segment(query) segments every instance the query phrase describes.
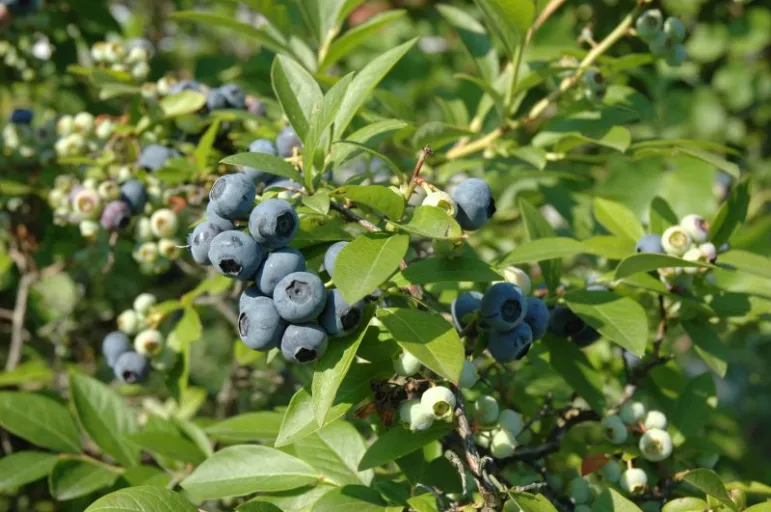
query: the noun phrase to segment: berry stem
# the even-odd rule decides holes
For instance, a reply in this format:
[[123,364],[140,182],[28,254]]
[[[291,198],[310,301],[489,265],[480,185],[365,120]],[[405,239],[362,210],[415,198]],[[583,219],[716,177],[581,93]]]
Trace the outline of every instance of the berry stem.
[[429,146],[425,146],[421,151],[417,162],[410,179],[407,189],[405,193],[405,200],[409,201],[415,189],[418,184],[418,179],[423,166],[427,157],[433,154],[432,150]]

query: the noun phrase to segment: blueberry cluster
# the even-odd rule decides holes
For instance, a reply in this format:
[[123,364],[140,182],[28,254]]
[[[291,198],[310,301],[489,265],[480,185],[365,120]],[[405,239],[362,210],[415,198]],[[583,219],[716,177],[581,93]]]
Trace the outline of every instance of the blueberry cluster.
[[59,157],[65,157],[82,156],[99,151],[103,148],[106,142],[113,134],[117,123],[108,116],[102,116],[96,117],[91,113],[83,111],[74,115],[63,115],[56,121],[56,130],[58,138],[54,146],[56,153]]
[[524,431],[524,422],[521,414],[511,409],[501,409],[496,399],[489,395],[482,395],[476,399],[471,408],[472,417],[478,429],[475,438],[477,444],[489,450],[491,455],[495,458],[505,458],[513,455],[518,445],[527,443],[531,436],[530,431]]
[[[213,185],[210,191],[206,217],[191,233],[189,243],[193,259],[199,264],[212,266],[221,274],[234,279],[253,282],[242,294],[239,303],[239,336],[246,345],[255,350],[264,351],[279,347],[286,360],[303,364],[315,362],[326,352],[328,336],[342,336],[356,329],[362,318],[363,303],[348,304],[338,289],[327,290],[319,276],[307,271],[303,253],[288,247],[299,227],[299,218],[291,204],[282,198],[266,198],[253,207],[256,194],[255,183],[246,171],[222,176]],[[344,242],[330,246],[325,258],[325,268],[330,274]],[[248,219],[248,233],[236,228],[236,222]]]
[[35,119],[34,113],[28,109],[20,108],[12,111],[0,134],[0,164],[17,164],[22,165],[32,163],[48,164],[55,158],[52,146],[54,135],[52,123],[44,123],[35,127],[33,123]]
[[[279,132],[275,140],[273,141],[264,138],[256,139],[249,145],[248,150],[250,152],[270,155],[275,157],[286,158],[296,156],[298,152],[302,149],[302,143],[292,127],[288,126]],[[302,188],[301,184],[292,182],[291,180],[281,180],[276,176],[256,168],[246,167],[242,171],[257,184],[261,184],[265,187],[272,185],[277,186],[286,186],[298,188]]]
[[500,363],[505,363],[520,359],[526,355],[533,342],[543,338],[549,324],[550,312],[545,302],[538,297],[527,297],[531,287],[529,276],[520,269],[511,266],[504,274],[506,281],[493,284],[484,294],[476,291],[464,292],[452,303],[451,310],[453,321],[458,331],[465,331],[473,320],[477,328],[483,329],[489,332],[487,350]]
[[122,74],[124,73],[131,77],[134,81],[140,83],[144,81],[150,72],[148,61],[154,51],[148,41],[142,39],[126,42],[120,40],[104,41],[97,42],[91,47],[90,54],[94,64],[99,68]]
[[[708,242],[709,232],[709,224],[702,216],[691,214],[682,218],[679,224],[666,229],[662,235],[652,234],[644,235],[636,244],[636,253],[665,254],[681,258],[686,261],[708,263],[714,264],[717,260],[718,251],[713,243]],[[706,275],[708,268],[704,267],[669,267],[658,269],[659,277],[668,287],[680,289],[690,287],[693,283],[695,278]]]
[[424,185],[426,195],[421,205],[434,206],[444,209],[448,214],[453,215],[462,229],[469,231],[481,229],[492,217],[496,211],[495,202],[489,185],[484,180],[477,178],[468,178],[456,185],[449,194],[430,185]]
[[425,391],[419,399],[413,399],[402,402],[399,409],[399,418],[401,423],[412,431],[421,431],[426,430],[431,427],[436,420],[447,421],[453,421],[456,402],[455,396],[449,388],[442,386],[434,386]]
[[593,69],[588,69],[583,76],[583,80],[585,87],[585,97],[591,101],[600,101],[604,96],[607,90],[607,84],[604,75],[599,70]]
[[676,17],[669,17],[664,21],[661,11],[657,9],[651,9],[644,12],[636,21],[635,27],[640,38],[647,43],[650,51],[657,58],[664,59],[671,66],[679,66],[687,59],[687,53],[683,42],[686,36],[686,28],[680,19]]

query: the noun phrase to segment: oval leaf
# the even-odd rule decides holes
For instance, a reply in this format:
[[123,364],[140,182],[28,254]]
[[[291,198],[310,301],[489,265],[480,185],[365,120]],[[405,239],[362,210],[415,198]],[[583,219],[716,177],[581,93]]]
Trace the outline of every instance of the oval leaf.
[[146,431],[126,436],[125,439],[146,451],[152,454],[178,461],[193,463],[198,464],[205,459],[205,454],[200,451],[195,444],[180,436],[169,432],[151,431]]
[[1,392],[0,397],[0,426],[14,434],[27,440],[35,445],[65,452],[80,452],[79,434],[72,418],[66,408],[61,404],[52,399],[32,393],[22,392]]
[[283,416],[281,413],[270,411],[262,411],[258,412],[248,413],[235,416],[208,426],[203,430],[211,437],[216,440],[236,442],[261,441],[272,441],[277,437]]
[[462,233],[461,229],[457,221],[441,208],[433,206],[421,206],[415,209],[408,223],[399,225],[399,227],[405,231],[418,235],[438,239],[458,239]]
[[340,195],[354,202],[365,205],[373,209],[382,213],[387,217],[394,220],[399,220],[404,212],[405,204],[404,198],[396,193],[388,187],[375,185],[348,185],[339,188],[331,193],[335,195]]
[[399,285],[410,283],[415,284],[422,284],[442,282],[489,282],[501,280],[501,276],[486,263],[474,257],[466,256],[452,259],[433,257],[413,262],[404,270],[392,280]]
[[371,470],[358,471],[358,465],[367,448],[366,444],[356,428],[344,421],[337,421],[295,443],[296,454],[326,477],[330,481],[338,485],[357,484],[371,485],[375,473]]
[[506,265],[530,262],[538,262],[546,260],[568,257],[584,252],[588,252],[586,247],[580,242],[571,238],[565,237],[548,237],[529,241],[523,243],[518,246],[501,262],[501,266]]
[[428,430],[412,432],[400,426],[392,428],[379,437],[367,450],[359,464],[358,470],[365,470],[380,466],[418,450],[427,444],[443,437],[453,429],[453,424],[445,422],[437,422]]
[[601,198],[595,198],[593,204],[593,209],[596,220],[601,225],[608,231],[616,236],[628,238],[635,241],[639,240],[645,233],[643,228],[636,216],[631,210],[621,203]]
[[120,471],[101,463],[82,460],[62,459],[55,464],[49,476],[49,486],[51,493],[57,500],[64,501],[88,495],[95,491],[113,485],[120,475]]
[[57,455],[50,453],[34,451],[22,451],[9,454],[0,458],[0,491],[8,491],[22,486],[40,479],[48,475],[58,459]]
[[549,361],[552,366],[574,391],[578,393],[596,411],[601,413],[605,408],[605,399],[603,391],[603,384],[601,374],[591,363],[586,355],[574,343],[548,335],[542,340],[549,352]]
[[714,497],[733,510],[737,510],[736,504],[731,500],[721,479],[715,472],[708,469],[701,468],[690,471],[683,476],[683,480],[701,491]]
[[221,163],[254,168],[260,171],[291,179],[300,182],[302,181],[302,177],[294,166],[282,159],[271,155],[262,153],[245,152],[229,156],[221,160]]
[[311,74],[306,71],[299,63],[284,55],[279,55],[274,59],[271,71],[271,79],[274,92],[280,104],[290,123],[301,140],[305,140],[309,129],[308,123],[313,107],[321,101],[323,96],[320,87]]
[[137,486],[119,490],[102,497],[90,505],[85,512],[197,512],[198,508],[193,505],[189,501],[179,494],[161,487],[151,486]]
[[206,97],[203,93],[191,90],[186,90],[164,97],[160,102],[160,106],[166,118],[170,118],[194,113],[201,109],[206,103]]
[[646,253],[642,254],[636,254],[621,261],[615,271],[615,276],[617,280],[641,272],[646,272],[660,268],[675,267],[692,267],[715,268],[714,266],[706,263],[693,261],[687,261],[682,258],[661,254],[655,254]]

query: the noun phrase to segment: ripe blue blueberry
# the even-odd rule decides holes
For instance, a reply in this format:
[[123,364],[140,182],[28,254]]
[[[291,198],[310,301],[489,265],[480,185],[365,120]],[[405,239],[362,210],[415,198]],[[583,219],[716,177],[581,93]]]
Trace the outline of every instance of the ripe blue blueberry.
[[206,212],[206,220],[211,223],[218,227],[223,231],[230,230],[234,229],[234,224],[229,220],[221,216],[215,211],[214,212],[213,203],[207,203]]
[[[257,139],[251,143],[248,149],[248,152],[265,154],[273,156],[277,156],[278,153],[274,143],[267,139]],[[244,167],[243,172],[256,183],[268,183],[274,180],[276,176],[265,171],[250,167]]]
[[246,96],[242,88],[235,84],[225,84],[218,88],[221,95],[225,98],[226,108],[242,110],[246,110]]
[[211,240],[208,256],[210,261],[218,272],[226,276],[241,280],[249,280],[255,275],[263,258],[262,248],[250,236],[243,232],[235,230],[221,232]]
[[645,253],[664,254],[664,249],[661,240],[661,236],[656,234],[647,234],[638,240],[635,251],[638,253]]
[[454,300],[451,306],[451,312],[454,325],[458,331],[462,331],[467,325],[468,316],[480,310],[483,293],[475,291],[469,291],[461,294]]
[[266,296],[272,297],[277,283],[282,279],[288,275],[295,272],[302,272],[306,270],[306,264],[303,255],[295,249],[289,248],[284,248],[269,253],[259,270],[255,280],[257,286],[261,293]]
[[246,305],[254,299],[264,297],[260,292],[256,285],[252,284],[243,291],[240,296],[239,301],[239,311],[243,310]]
[[279,133],[276,140],[276,146],[280,157],[285,158],[292,156],[294,148],[302,148],[302,144],[294,129],[290,126],[288,126]]
[[121,200],[115,200],[108,203],[103,210],[100,219],[100,224],[105,230],[112,231],[116,231],[127,227],[130,222],[132,212],[129,204]]
[[550,316],[549,309],[544,301],[535,297],[531,297],[527,299],[527,309],[524,322],[528,324],[532,331],[534,340],[539,340],[544,336],[548,328]]
[[570,337],[579,333],[586,325],[584,321],[574,313],[566,306],[559,305],[554,308],[551,313],[549,325],[549,331],[558,336],[563,337]]
[[324,259],[324,268],[327,273],[332,276],[333,269],[337,258],[343,248],[347,246],[350,243],[346,241],[339,241],[329,246],[325,254]]
[[279,346],[280,341],[286,327],[286,323],[279,315],[272,300],[268,297],[255,297],[245,301],[239,311],[238,328],[240,339],[249,347],[255,350],[265,351]]
[[144,209],[147,199],[147,190],[144,183],[136,179],[131,179],[122,184],[120,188],[121,199],[127,203],[131,208],[134,214],[141,213]]
[[249,218],[249,231],[255,239],[269,249],[275,249],[283,247],[289,244],[295,235],[299,227],[299,218],[290,204],[282,199],[273,198],[264,201],[254,208]]
[[33,114],[32,110],[28,109],[16,109],[11,112],[10,118],[10,123],[18,125],[30,125],[33,119]]
[[130,350],[132,344],[128,336],[124,333],[120,331],[114,331],[105,336],[102,343],[102,351],[107,363],[110,367],[114,367],[117,360],[122,354]]
[[207,220],[196,226],[192,232],[188,240],[190,247],[190,251],[195,262],[202,265],[212,265],[209,257],[209,253],[211,242],[217,235],[226,230],[222,229],[217,225]]
[[502,282],[493,285],[486,291],[481,301],[481,316],[492,329],[505,332],[509,331],[523,321],[527,311],[527,299],[518,287],[510,283]]
[[146,170],[152,172],[164,167],[168,159],[179,157],[180,155],[176,150],[157,144],[150,144],[143,149],[140,154],[137,163],[138,167]]
[[319,323],[327,332],[332,337],[345,335],[355,330],[359,325],[361,321],[363,313],[363,303],[360,301],[351,305],[343,298],[342,293],[337,289],[328,291],[326,303],[324,308],[319,318]]
[[149,359],[133,351],[128,351],[120,355],[116,361],[114,367],[114,373],[117,378],[126,383],[133,384],[143,382],[147,377],[151,367]]
[[495,360],[501,363],[505,363],[520,359],[526,355],[533,341],[533,334],[530,326],[526,323],[521,323],[509,331],[503,332],[491,330],[488,342],[488,350]]
[[464,181],[457,186],[452,193],[452,197],[457,206],[456,219],[462,228],[466,230],[473,230],[480,229],[494,214],[496,210],[494,201],[490,187],[484,180],[476,178],[472,178]]
[[247,176],[243,173],[235,173],[222,176],[215,181],[209,193],[209,197],[212,210],[221,217],[231,220],[235,220],[246,216],[253,206],[256,190],[254,182]]
[[206,101],[206,105],[209,111],[219,110],[227,108],[227,101],[225,97],[222,93],[219,88],[211,88],[207,93]]
[[326,351],[328,345],[327,334],[321,327],[316,324],[308,323],[307,324],[289,325],[284,332],[281,341],[281,350],[284,357],[287,361],[305,364],[313,363],[322,357]]
[[275,287],[273,297],[280,316],[289,322],[296,323],[309,322],[317,318],[324,308],[327,297],[326,290],[320,278],[314,274],[307,272],[295,272],[284,277]]
[[182,80],[170,86],[169,91],[170,94],[176,94],[183,91],[188,90],[199,92],[203,91],[204,87],[201,83],[193,80]]

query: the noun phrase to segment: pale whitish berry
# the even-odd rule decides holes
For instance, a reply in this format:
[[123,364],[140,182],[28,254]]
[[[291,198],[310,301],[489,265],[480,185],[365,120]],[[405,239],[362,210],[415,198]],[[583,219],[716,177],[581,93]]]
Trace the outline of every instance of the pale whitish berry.
[[157,261],[159,256],[157,246],[154,242],[144,242],[138,247],[134,251],[133,255],[136,260],[141,263],[153,263]]
[[84,220],[79,223],[79,228],[81,235],[85,238],[92,238],[96,236],[100,229],[99,223],[92,220]]
[[102,140],[106,140],[111,137],[114,131],[115,127],[115,122],[110,119],[103,119],[97,123],[96,127],[95,132],[96,137]]
[[401,422],[412,431],[421,431],[430,428],[435,418],[430,408],[428,408],[419,400],[407,400],[401,404],[399,411],[399,417]]
[[126,59],[127,63],[133,64],[139,62],[146,61],[148,57],[146,49],[136,46],[130,50]]
[[699,246],[699,250],[705,260],[711,263],[715,262],[717,258],[717,252],[714,244],[710,242],[703,244]]
[[174,236],[176,234],[178,227],[178,219],[176,213],[169,209],[163,208],[153,213],[150,219],[152,232],[157,238],[166,238]]
[[498,419],[498,423],[502,429],[506,430],[511,433],[514,437],[518,436],[522,432],[523,424],[522,416],[518,413],[510,409],[505,409],[500,412]]
[[121,312],[117,319],[117,325],[119,330],[127,334],[132,335],[138,331],[140,324],[140,320],[138,314],[132,309]]
[[495,432],[492,438],[490,445],[490,449],[491,453],[494,458],[505,458],[513,455],[517,446],[516,437],[508,431],[504,429],[500,429]]
[[604,430],[605,437],[613,444],[623,444],[628,438],[628,431],[625,424],[618,415],[604,417],[601,422],[601,425]]
[[84,134],[89,134],[93,130],[95,121],[93,115],[87,112],[80,112],[74,117],[73,122],[74,131]]
[[73,209],[80,219],[97,219],[100,213],[101,213],[102,205],[101,199],[96,191],[83,187],[75,196],[73,200]]
[[476,444],[484,448],[489,448],[492,440],[493,435],[493,431],[482,431],[474,434],[474,439]]
[[436,386],[425,391],[421,397],[421,403],[426,407],[433,412],[436,418],[451,418],[456,404],[455,396],[451,390],[443,386]]
[[572,501],[576,504],[585,504],[591,499],[591,490],[587,481],[581,477],[575,477],[569,484],[568,489],[568,493]]
[[160,332],[154,329],[147,329],[137,334],[134,340],[134,350],[138,353],[150,357],[157,355],[163,349],[164,337]]
[[527,273],[526,273],[521,269],[515,266],[510,266],[503,270],[504,280],[519,287],[525,295],[529,295],[532,288],[531,281]]
[[463,365],[459,379],[459,386],[462,388],[470,388],[475,385],[479,378],[476,368],[472,362],[468,360],[464,360]]
[[611,483],[617,483],[621,477],[622,471],[622,467],[618,461],[614,460],[609,460],[600,470],[600,475],[606,480]]
[[152,240],[153,236],[150,218],[144,216],[138,218],[136,225],[135,238],[139,241],[144,242]]
[[120,188],[115,182],[111,181],[102,181],[97,187],[97,191],[100,197],[105,200],[108,201],[120,198]]
[[414,375],[419,372],[422,366],[420,361],[414,356],[408,352],[404,350],[394,362],[394,370],[398,375],[406,377]]
[[140,293],[135,299],[133,303],[133,307],[135,311],[141,315],[146,315],[150,310],[157,302],[156,296],[150,293]]
[[662,238],[662,246],[667,254],[675,256],[681,256],[686,253],[692,244],[692,240],[689,234],[680,226],[673,226],[664,231]]
[[181,251],[179,245],[179,241],[172,239],[166,238],[162,238],[158,243],[158,250],[161,255],[166,258],[172,260],[176,259],[180,254]]
[[423,200],[422,205],[439,207],[444,210],[450,215],[454,216],[457,208],[454,200],[448,193],[441,191],[433,191]]
[[98,190],[99,182],[97,179],[93,178],[86,178],[82,183],[82,185],[86,188],[93,190]]
[[622,421],[627,425],[633,425],[638,423],[643,420],[647,412],[645,406],[640,402],[631,401],[624,404],[619,414]]
[[101,62],[105,60],[106,43],[101,41],[96,43],[92,46],[90,51],[92,59],[97,63]]
[[698,243],[702,243],[706,242],[709,232],[709,225],[704,218],[696,214],[690,214],[681,219],[680,223],[680,227],[686,231],[690,236],[693,242]]
[[646,431],[641,438],[639,444],[639,448],[643,455],[646,459],[655,462],[661,461],[669,457],[672,453],[673,447],[671,436],[664,430],[654,428]]
[[139,81],[144,80],[150,72],[150,68],[147,62],[138,62],[133,66],[131,70],[131,74],[133,78]]
[[[682,256],[683,260],[691,262],[700,262],[704,260],[701,251],[696,247],[692,247]],[[683,272],[690,274],[695,274],[700,271],[700,267],[683,267]]]
[[668,423],[666,415],[662,411],[652,410],[646,414],[644,422],[644,426],[648,429],[666,429]]
[[630,468],[623,473],[620,478],[620,485],[623,490],[631,494],[638,494],[642,493],[647,485],[647,475],[642,469],[636,468]]
[[484,395],[479,397],[474,404],[474,414],[476,419],[482,424],[492,424],[496,422],[499,415],[499,406],[497,400],[493,397],[488,395]]

